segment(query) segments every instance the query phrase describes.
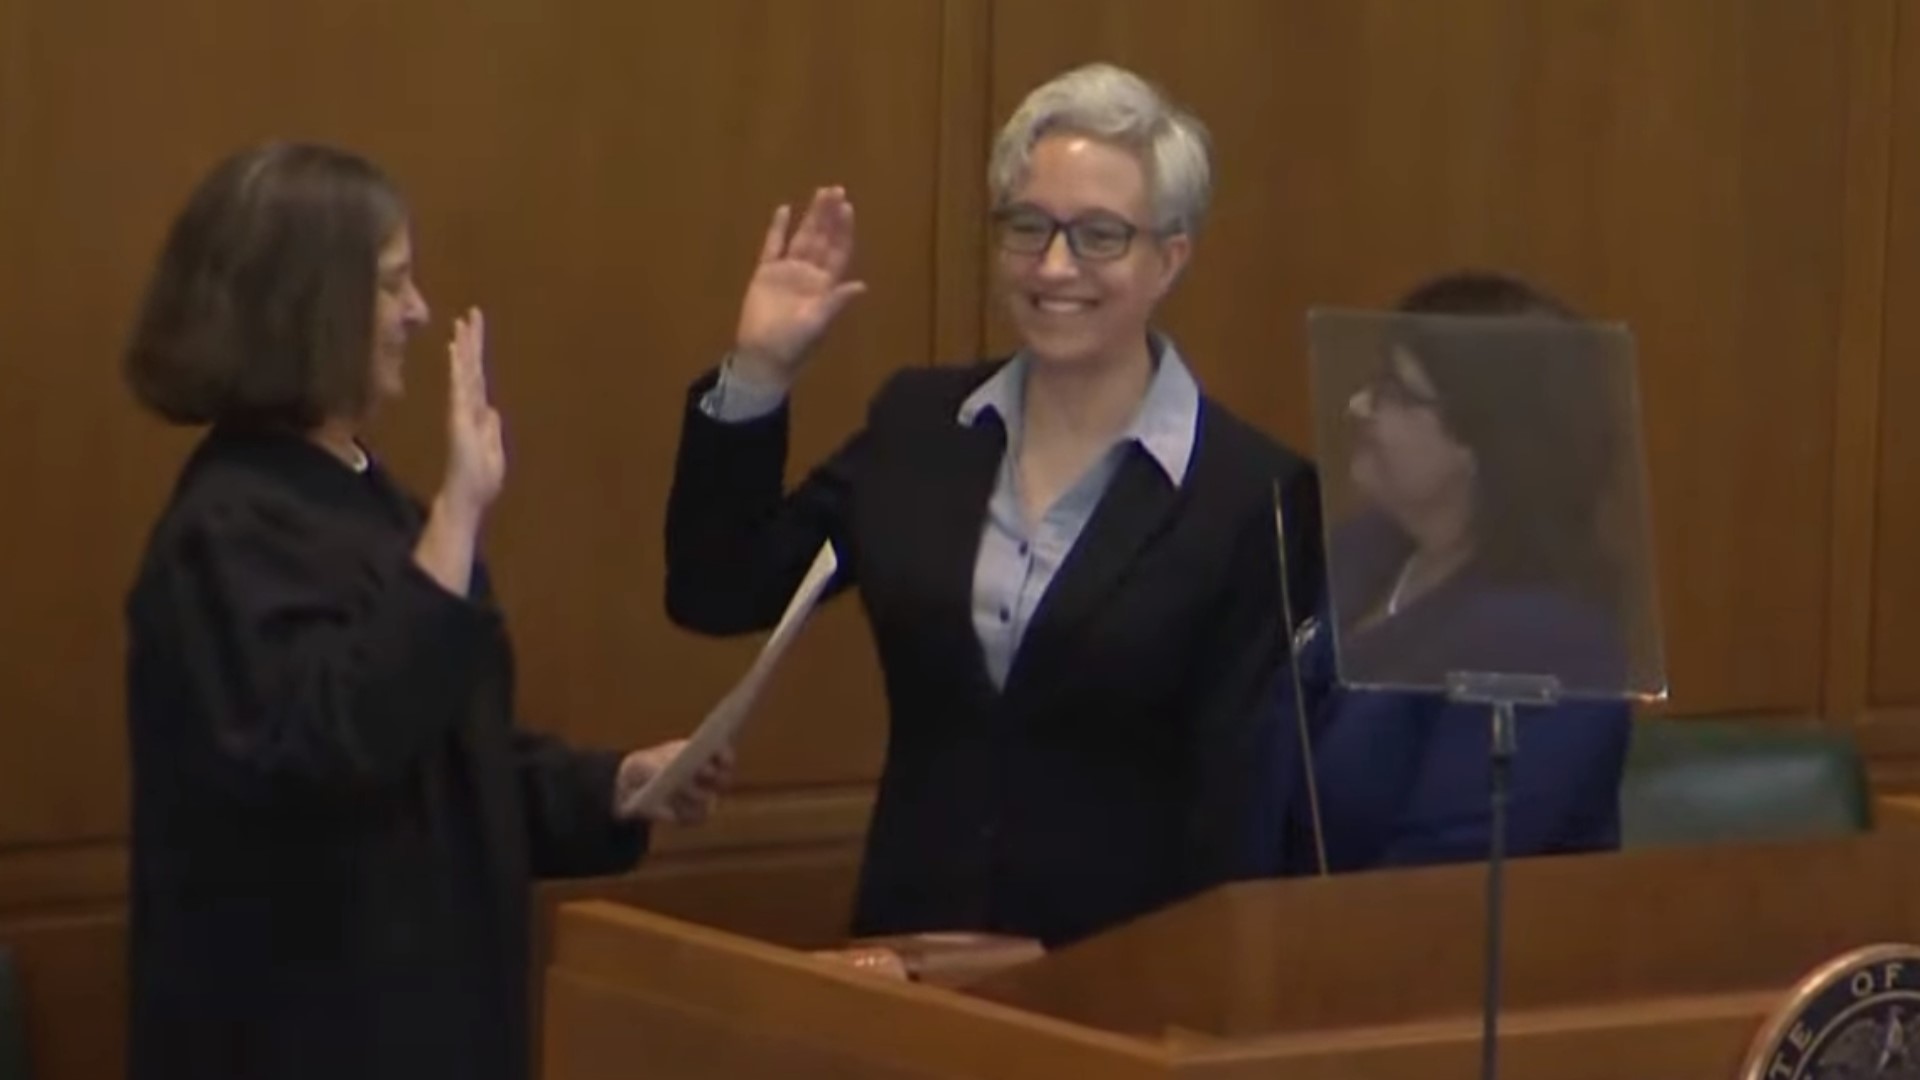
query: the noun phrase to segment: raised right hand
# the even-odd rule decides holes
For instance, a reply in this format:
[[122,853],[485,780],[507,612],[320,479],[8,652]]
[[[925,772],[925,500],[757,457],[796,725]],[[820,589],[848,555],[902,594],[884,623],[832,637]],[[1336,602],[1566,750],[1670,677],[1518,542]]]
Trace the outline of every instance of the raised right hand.
[[503,485],[506,466],[500,415],[489,402],[484,362],[485,330],[484,314],[476,307],[455,322],[449,353],[448,455],[441,497],[456,511],[477,520],[495,500]]
[[759,261],[746,291],[736,332],[734,363],[743,376],[765,383],[789,386],[802,365],[806,353],[848,301],[866,290],[863,282],[844,280],[854,247],[854,211],[842,187],[818,189],[792,237],[787,236],[791,211],[784,204],[776,210],[764,241]]

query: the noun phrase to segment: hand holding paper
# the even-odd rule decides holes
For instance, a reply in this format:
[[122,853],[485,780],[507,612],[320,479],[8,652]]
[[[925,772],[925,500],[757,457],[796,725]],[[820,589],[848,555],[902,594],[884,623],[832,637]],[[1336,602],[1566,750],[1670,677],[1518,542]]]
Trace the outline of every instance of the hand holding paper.
[[699,727],[658,769],[630,799],[619,803],[618,812],[624,817],[644,817],[654,820],[673,820],[671,807],[684,788],[695,782],[706,766],[724,754],[731,769],[730,749],[771,673],[784,656],[832,580],[839,566],[831,542],[822,545],[781,619],[741,680],[716,704]]
[[616,781],[614,800],[615,818],[626,821],[648,820],[658,823],[681,825],[697,825],[707,818],[720,795],[731,783],[735,760],[732,748],[724,747],[695,770],[690,781],[656,808],[644,809],[638,797],[647,784],[684,752],[688,740],[682,739],[631,752],[622,761]]

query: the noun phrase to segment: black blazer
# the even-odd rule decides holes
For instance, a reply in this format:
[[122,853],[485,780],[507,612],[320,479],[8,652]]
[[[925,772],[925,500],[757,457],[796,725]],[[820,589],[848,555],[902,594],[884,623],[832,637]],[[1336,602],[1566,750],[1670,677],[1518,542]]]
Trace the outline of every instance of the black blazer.
[[997,422],[961,426],[961,403],[999,364],[903,370],[873,400],[866,425],[791,493],[784,490],[788,410],[742,424],[720,424],[697,408],[716,375],[703,375],[689,393],[667,520],[667,611],[678,625],[712,635],[752,632],[774,625],[823,539],[832,538],[841,563],[835,591],[857,584],[874,637],[890,704],[890,734],[852,926],[856,935],[967,927],[1034,936],[1054,945],[1080,937],[1225,880],[1278,872],[1289,761],[1273,694],[1290,639],[1281,617],[1273,495],[1277,481],[1288,517],[1291,598],[1300,619],[1313,611],[1321,572],[1315,475],[1307,464],[1203,397],[1194,457],[1180,489],[1135,444],[1035,613],[1002,692],[991,684],[971,618],[971,589],[985,515],[1007,440]]

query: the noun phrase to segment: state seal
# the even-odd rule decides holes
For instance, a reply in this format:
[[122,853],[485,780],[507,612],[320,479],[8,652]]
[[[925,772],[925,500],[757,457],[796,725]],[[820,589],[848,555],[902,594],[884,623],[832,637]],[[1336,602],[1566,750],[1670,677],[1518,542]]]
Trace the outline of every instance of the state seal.
[[1765,1025],[1749,1051],[1739,1076],[1744,1080],[1920,1080],[1920,945],[1881,944],[1859,948],[1836,958],[1804,978]]

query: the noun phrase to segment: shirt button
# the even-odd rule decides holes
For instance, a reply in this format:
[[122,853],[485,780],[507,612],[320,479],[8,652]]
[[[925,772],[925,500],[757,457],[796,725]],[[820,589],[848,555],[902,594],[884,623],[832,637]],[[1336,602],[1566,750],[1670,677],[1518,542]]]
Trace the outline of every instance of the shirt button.
[[1029,556],[1030,552],[1030,544],[1026,542],[1022,542],[1019,546],[1018,550],[1020,555],[1023,557]]
[[999,620],[1004,624],[1010,622],[1011,613],[1007,607],[1001,607],[998,613]]

